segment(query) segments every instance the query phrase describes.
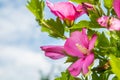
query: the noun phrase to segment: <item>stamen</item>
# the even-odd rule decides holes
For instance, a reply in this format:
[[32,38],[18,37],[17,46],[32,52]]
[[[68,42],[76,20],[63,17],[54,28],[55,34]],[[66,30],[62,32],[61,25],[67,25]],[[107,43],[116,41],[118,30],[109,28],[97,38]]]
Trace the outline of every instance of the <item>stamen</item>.
[[89,54],[89,50],[86,48],[77,43],[76,45],[79,50],[84,54]]

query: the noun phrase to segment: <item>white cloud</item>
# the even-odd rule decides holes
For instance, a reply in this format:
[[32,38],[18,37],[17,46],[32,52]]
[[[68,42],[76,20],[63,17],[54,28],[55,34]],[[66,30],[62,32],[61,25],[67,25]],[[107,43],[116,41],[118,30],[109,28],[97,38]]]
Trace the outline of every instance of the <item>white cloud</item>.
[[[0,26],[0,38],[3,39],[10,37],[10,39],[13,38],[19,37],[20,34],[25,37],[27,38],[35,35],[39,35],[40,33],[40,31],[35,29],[39,29],[36,27],[36,25],[37,27],[36,22],[33,15],[31,14],[30,13],[27,8],[24,7],[26,6],[21,6],[23,7],[16,8],[10,7],[2,8],[2,12],[0,13],[2,17],[0,19],[0,23],[1,21]],[[33,32],[34,30],[34,34]],[[9,14],[6,14],[7,13]]]
[[6,46],[2,46],[1,48],[0,46],[0,80],[39,80],[40,76],[39,71],[43,71],[45,73],[43,74],[48,74],[51,68],[51,64],[45,59],[43,55],[40,55],[43,53],[39,53],[31,51],[26,49],[14,47],[10,46],[11,47]]
[[44,56],[43,52],[39,51],[41,52],[34,52],[26,48],[11,46],[0,46],[0,80],[39,80],[42,75],[40,73],[41,70],[44,76],[45,75],[47,76],[49,73],[50,75],[51,80],[53,80],[55,76],[60,76],[60,73],[65,70],[68,66],[68,64],[64,65],[65,58],[60,60],[56,60],[56,61],[50,59]]
[[[58,44],[63,43],[62,40],[58,40],[54,41],[54,39],[48,37],[46,33],[41,33],[37,23],[36,24],[35,18],[33,15],[23,4],[25,4],[24,1],[14,0],[5,0],[1,1],[0,0],[0,4],[2,1],[3,6],[1,7],[0,8],[1,12],[0,10],[0,80],[38,80],[40,79],[40,75],[39,71],[41,71],[45,74],[48,74],[53,64],[55,70],[52,70],[53,74],[57,75],[59,72],[64,70],[66,66],[63,65],[64,61],[63,63],[64,60],[60,60],[54,61],[46,57],[42,53],[39,48],[40,45],[48,44],[48,43],[52,45],[53,44]],[[59,66],[60,66],[60,68],[56,68]],[[51,43],[50,41],[51,39]],[[53,80],[53,76],[52,79]]]
[[[6,44],[10,43],[15,44],[16,42],[18,43],[23,42],[20,44],[28,45],[31,41],[32,39],[32,43],[33,43],[38,46],[39,43],[39,45],[42,44],[55,44],[57,43],[58,45],[58,41],[60,42],[59,43],[63,41],[59,40],[53,41],[55,40],[53,38],[49,38],[47,35],[49,34],[43,33],[41,35],[40,28],[35,20],[35,18],[33,14],[25,7],[25,5],[20,6],[18,7],[14,7],[10,4],[6,4],[5,6],[1,8],[0,17],[1,17],[0,20],[0,42],[1,44],[5,43]],[[51,41],[53,42],[49,43],[51,39]]]
[[8,44],[13,45],[22,46],[31,47],[32,49],[37,48],[37,50],[39,50],[40,42],[41,42],[40,39],[42,36],[40,31],[40,27],[39,29],[37,22],[35,21],[35,17],[33,15],[25,6],[25,5],[22,4],[22,5],[18,7],[12,6],[16,4],[23,1],[20,1],[16,0],[15,4],[14,2],[9,2],[9,0],[4,0],[6,1],[2,1],[3,7],[0,7],[1,12],[0,13],[0,44],[3,45],[10,45]]
[[[9,0],[4,1],[6,2],[3,1],[3,7],[1,8],[0,17],[0,80],[39,80],[40,78],[40,74],[39,72],[40,70],[46,74],[48,73],[51,67],[51,65],[45,58],[44,60],[44,56],[40,54],[40,51],[38,52],[34,50],[29,48],[30,44],[34,49],[34,47],[32,44],[32,40],[33,42],[34,40],[35,46],[37,46],[36,44],[39,44],[38,41],[41,39],[39,37],[41,32],[40,31],[38,27],[37,26],[36,28],[37,24],[35,20],[33,15],[26,9],[25,5],[22,5],[18,7],[16,7],[12,5],[14,3],[9,3]],[[34,39],[37,41],[37,42],[35,42]],[[19,3],[19,2],[20,1],[16,2]],[[11,43],[12,45],[12,46],[10,45]],[[16,4],[15,2],[14,4]],[[39,50],[39,47],[38,48]]]

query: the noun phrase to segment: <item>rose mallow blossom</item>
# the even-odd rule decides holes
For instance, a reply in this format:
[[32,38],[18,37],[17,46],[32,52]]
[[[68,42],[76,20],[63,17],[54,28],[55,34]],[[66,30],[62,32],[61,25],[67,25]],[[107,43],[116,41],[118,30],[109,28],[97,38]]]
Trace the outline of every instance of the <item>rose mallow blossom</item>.
[[120,20],[116,18],[113,17],[103,16],[97,19],[99,20],[97,20],[98,24],[100,24],[102,26],[107,28],[108,30],[113,31],[115,30],[118,31],[120,30]]
[[79,31],[72,32],[70,38],[67,38],[66,42],[65,42],[64,46],[52,46],[54,45],[50,46],[52,45],[48,46],[42,46],[41,48],[44,52],[45,50],[45,55],[50,58],[55,60],[58,59],[62,58],[68,55],[71,56],[76,57],[79,59],[73,63],[72,64],[68,69],[71,75],[74,76],[78,76],[82,70],[83,74],[87,74],[89,71],[88,67],[93,63],[94,59],[94,52],[93,54],[92,50],[94,47],[95,42],[97,38],[98,37],[94,34],[90,40],[89,41],[87,34],[86,35],[86,30],[84,27],[81,32]]
[[120,18],[120,0],[113,0],[113,6],[115,13],[116,13],[118,18],[116,18],[107,16],[103,16],[97,19],[99,20],[97,20],[98,24],[99,24],[104,27],[105,27],[109,30],[112,31],[117,30],[115,31],[120,31],[120,19],[117,19]]
[[50,58],[55,60],[58,59],[65,57],[65,53],[64,48],[63,46],[59,46],[49,45],[47,46],[43,46],[39,47],[44,51],[45,51],[45,56],[46,56]]
[[84,8],[91,10],[92,10],[94,6],[92,4],[86,3],[82,3],[82,6],[84,6]]
[[99,20],[97,20],[98,24],[99,24],[104,27],[107,27],[108,26],[108,22],[109,18],[108,16],[103,16],[97,19]]
[[63,20],[67,20],[72,22],[73,21],[79,17],[80,16],[84,14],[85,13],[86,13],[85,7],[86,8],[90,8],[90,10],[93,6],[87,3],[84,4],[84,6],[81,4],[77,5],[79,6],[75,6],[70,2],[62,2],[54,3],[54,4],[48,1],[47,2],[46,1],[47,5],[50,9],[52,13],[58,17]]
[[113,0],[113,6],[114,10],[116,13],[119,19],[120,17],[120,0]]
[[88,73],[89,71],[88,67],[93,63],[94,59],[94,52],[93,54],[92,50],[94,47],[95,42],[97,38],[98,37],[94,34],[90,40],[89,41],[87,34],[86,35],[86,30],[84,27],[81,32],[77,31],[76,31],[72,33],[71,32],[71,37],[67,39],[65,43],[64,48],[67,53],[68,54],[75,57],[78,57],[78,60],[73,63],[68,69],[71,75],[76,76],[78,76],[80,73],[82,71],[84,75]]

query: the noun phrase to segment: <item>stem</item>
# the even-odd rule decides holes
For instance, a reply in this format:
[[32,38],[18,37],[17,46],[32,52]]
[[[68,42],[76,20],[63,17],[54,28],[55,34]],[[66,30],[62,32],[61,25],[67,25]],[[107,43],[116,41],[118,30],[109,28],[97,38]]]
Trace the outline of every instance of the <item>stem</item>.
[[94,7],[95,13],[99,15],[97,16],[101,16],[100,12],[99,11],[96,7]]
[[101,2],[100,4],[99,2],[98,7],[100,10],[99,14],[101,12],[104,16],[105,14],[102,8],[101,7]]
[[61,37],[62,38],[66,39],[68,38],[64,35],[58,34],[60,33],[56,31],[55,28],[53,28],[49,25],[43,20],[41,20],[41,24],[43,24],[46,28],[53,29],[55,33]]
[[71,36],[72,30],[70,28],[69,35],[70,36]]
[[111,15],[110,14],[110,9],[107,9],[107,16]]

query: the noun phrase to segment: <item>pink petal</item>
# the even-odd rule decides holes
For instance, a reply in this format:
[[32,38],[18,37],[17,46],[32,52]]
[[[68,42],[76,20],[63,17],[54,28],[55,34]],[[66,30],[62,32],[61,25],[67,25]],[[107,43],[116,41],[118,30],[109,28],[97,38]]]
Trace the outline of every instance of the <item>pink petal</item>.
[[52,59],[59,59],[64,57],[66,56],[58,53],[52,52],[47,52],[46,50],[45,56],[46,56]]
[[86,33],[86,29],[84,28],[83,27],[82,32],[76,31],[72,33],[70,38],[67,39],[65,43],[64,48],[68,54],[73,56],[82,57],[84,56],[84,52],[83,54],[82,51],[80,51],[76,45],[77,44],[81,45],[82,46],[87,49],[88,49],[89,44],[88,43],[89,41]]
[[53,14],[59,17],[59,18],[65,20],[63,19],[67,19],[71,21],[72,20],[74,20],[86,12],[84,10],[82,6],[82,5],[77,6],[79,7],[74,6],[71,2],[60,2],[53,4],[51,2],[47,1],[47,3],[46,1],[47,5],[50,9]]
[[94,47],[95,41],[96,43],[97,36],[98,35],[94,34],[89,42],[89,51],[91,51]]
[[59,59],[65,57],[64,51],[65,53],[63,46],[41,46],[43,47],[39,47],[44,51],[45,51],[45,56],[46,56],[52,59]]
[[83,74],[87,74],[89,71],[88,67],[93,63],[94,59],[94,55],[95,54],[91,53],[85,58],[85,60],[82,67],[83,71]]
[[[106,16],[101,17],[97,21],[100,25],[103,26],[109,29],[110,31],[113,31],[116,30],[119,31],[120,30],[120,20],[116,18],[113,18],[113,17],[110,18],[110,17]],[[109,22],[109,23],[108,23]],[[108,25],[109,24],[109,25]]]
[[108,16],[103,16],[97,19],[99,20],[97,20],[98,24],[99,24],[104,27],[107,27],[108,26],[108,22],[109,18]]
[[83,3],[84,7],[91,10],[93,9],[93,5],[88,3]]
[[78,44],[86,48],[88,48],[88,39],[86,33],[86,29],[83,29],[82,32],[76,31],[72,33],[70,38],[67,39],[65,43],[64,48],[68,54],[74,56],[81,57],[85,54],[81,52],[83,51],[80,51],[76,45],[77,44]]
[[80,59],[78,60],[74,63],[68,68],[69,71],[72,76],[78,76],[80,74],[84,60],[83,62],[83,59]]
[[81,39],[83,45],[87,48],[88,48],[88,46],[89,42],[88,37],[86,33],[88,33],[86,31],[88,30],[84,28],[82,30],[82,35],[80,39]]
[[88,3],[82,3],[84,4],[79,4],[76,8],[76,9],[78,12],[78,14],[76,15],[80,16],[86,13],[87,13],[87,9],[92,10],[93,9],[93,5]]
[[67,39],[64,45],[64,48],[67,53],[72,56],[79,57],[80,57],[84,56],[82,52],[79,52],[81,51],[77,48],[76,43],[79,43],[79,39],[76,39],[72,37],[71,37]]
[[120,29],[120,20],[116,18],[111,18],[110,21],[110,25],[108,29],[111,31],[117,30],[118,32]]
[[120,18],[120,0],[113,0],[113,7],[118,17]]
[[59,19],[64,19],[64,15],[63,15],[58,11],[56,10],[55,5],[47,0],[46,3],[47,5],[50,9],[53,14],[59,17],[61,18]]
[[81,16],[86,13],[86,11],[83,7],[83,5],[79,4],[76,8],[76,12],[77,10],[76,14],[76,18],[79,18],[77,17]]
[[77,31],[73,32],[71,35],[71,37],[73,37],[75,41],[76,39],[76,43],[78,43],[83,46],[83,47],[88,48],[88,44],[89,42],[88,37],[86,33],[86,31],[87,31],[84,27],[81,32]]
[[78,4],[80,5],[76,6],[76,9],[78,12],[82,11],[81,12],[84,10],[82,4]]
[[[71,17],[73,21],[75,18],[76,10],[74,5],[70,2],[60,2],[53,4],[47,1],[47,5],[51,10],[54,14],[62,19],[66,18],[70,18],[71,20]],[[52,5],[51,6],[51,4],[52,4]],[[53,8],[53,6],[54,6],[54,7]]]
[[49,8],[54,10],[54,4],[47,0],[46,3]]

